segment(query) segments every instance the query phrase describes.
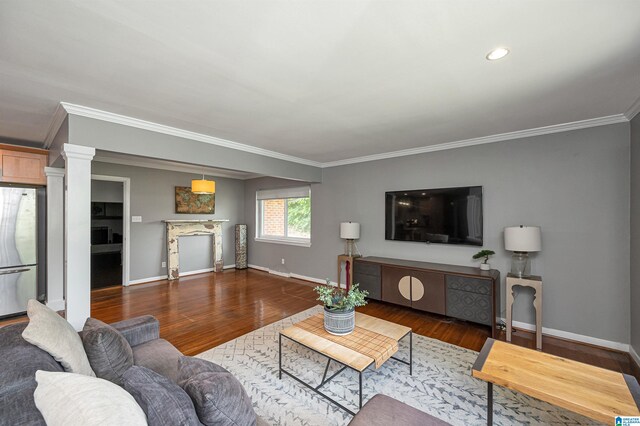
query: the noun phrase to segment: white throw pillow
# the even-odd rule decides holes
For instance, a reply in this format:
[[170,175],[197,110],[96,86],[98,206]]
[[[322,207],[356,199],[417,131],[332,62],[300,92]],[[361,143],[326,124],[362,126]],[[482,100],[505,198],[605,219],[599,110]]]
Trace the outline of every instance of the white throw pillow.
[[54,311],[35,300],[28,300],[27,313],[30,321],[21,336],[28,342],[47,352],[61,364],[66,371],[96,377],[89,362],[81,340],[78,334],[68,322]]
[[36,374],[37,387],[34,393],[35,404],[48,426],[130,426],[147,425],[145,413],[132,396],[121,387],[106,380],[79,374],[59,372],[49,372],[38,370]]

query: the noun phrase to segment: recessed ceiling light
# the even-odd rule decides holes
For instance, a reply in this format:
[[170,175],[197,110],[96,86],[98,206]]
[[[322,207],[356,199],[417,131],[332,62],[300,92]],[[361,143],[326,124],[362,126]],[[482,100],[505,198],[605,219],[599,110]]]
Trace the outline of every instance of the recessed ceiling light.
[[486,59],[490,61],[497,60],[503,58],[508,54],[509,54],[509,50],[506,48],[502,47],[498,47],[489,52],[486,56]]

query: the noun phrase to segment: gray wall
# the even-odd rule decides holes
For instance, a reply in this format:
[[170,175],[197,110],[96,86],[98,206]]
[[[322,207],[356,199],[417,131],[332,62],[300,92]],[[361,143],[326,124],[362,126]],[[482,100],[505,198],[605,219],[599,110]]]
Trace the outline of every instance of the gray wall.
[[630,252],[631,266],[631,323],[630,336],[631,344],[637,354],[640,354],[640,113],[631,122],[631,186],[630,190],[631,198],[631,248]]
[[110,181],[92,180],[91,183],[91,201],[102,202],[123,202],[123,183]]
[[[349,220],[361,222],[361,237],[357,244],[363,254],[465,265],[477,265],[470,258],[479,248],[388,241],[384,240],[384,192],[395,190],[480,185],[484,186],[484,216],[485,246],[498,252],[491,262],[504,276],[509,270],[510,254],[503,249],[502,227],[520,224],[541,225],[543,232],[543,250],[532,259],[532,272],[544,276],[544,326],[551,328],[628,344],[630,316],[629,295],[629,124],[613,125],[516,140],[324,169],[323,184],[312,184],[312,247],[304,248],[255,241],[255,190],[278,186],[292,186],[293,182],[267,178],[246,181],[246,221],[249,226],[249,263],[317,278],[336,278],[336,255],[343,251],[343,241],[339,239],[339,222]],[[531,293],[525,291],[517,297],[514,309],[515,320],[532,323]],[[285,268],[280,265],[280,258],[285,258]]]
[[[183,163],[249,172],[258,175],[276,176],[299,180],[321,182],[322,171],[319,167],[267,156],[245,151],[137,128],[133,127],[70,114],[68,118],[68,143],[92,147],[101,150],[164,160],[170,160]],[[55,153],[59,151],[59,144],[65,142],[67,127],[63,125],[52,147]]]
[[[131,178],[131,215],[142,216],[142,223],[131,223],[130,256],[130,280],[166,275],[166,268],[161,268],[161,262],[166,261],[166,241],[164,219],[230,219],[223,227],[224,264],[229,265],[234,263],[234,224],[244,221],[244,181],[233,179],[212,177],[216,182],[216,207],[214,215],[195,215],[175,214],[174,186],[190,186],[191,181],[195,176],[191,174],[145,168],[95,162],[92,165],[92,174],[127,177]],[[211,238],[206,236],[180,238],[181,273],[213,267],[212,258]]]

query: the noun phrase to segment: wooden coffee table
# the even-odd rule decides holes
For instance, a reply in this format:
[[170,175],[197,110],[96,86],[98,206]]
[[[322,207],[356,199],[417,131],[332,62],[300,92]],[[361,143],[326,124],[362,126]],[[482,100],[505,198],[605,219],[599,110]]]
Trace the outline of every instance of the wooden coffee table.
[[[279,379],[284,373],[314,391],[350,414],[355,415],[353,411],[323,393],[320,389],[327,383],[347,368],[357,372],[359,376],[359,408],[362,408],[362,386],[363,372],[371,366],[378,368],[390,357],[409,366],[409,373],[412,374],[412,332],[411,328],[396,324],[360,313],[356,313],[356,327],[353,333],[346,336],[337,336],[327,333],[323,327],[323,314],[321,313],[304,320],[280,332],[279,337]],[[282,337],[284,337],[326,357],[327,361],[322,378],[319,385],[314,386],[304,381],[282,367]],[[393,356],[398,350],[399,341],[408,335],[409,338],[409,361],[397,358]],[[328,378],[326,378],[331,361],[337,362],[343,367]]]
[[482,349],[472,369],[472,376],[488,382],[487,424],[491,426],[493,415],[493,383],[528,395],[538,399],[611,425],[617,416],[640,416],[640,387],[634,377],[618,372],[608,370],[489,338]]

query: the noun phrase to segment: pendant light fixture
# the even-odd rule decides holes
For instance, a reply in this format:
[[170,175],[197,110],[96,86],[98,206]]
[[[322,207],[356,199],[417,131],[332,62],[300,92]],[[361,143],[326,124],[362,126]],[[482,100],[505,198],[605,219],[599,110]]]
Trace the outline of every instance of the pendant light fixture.
[[192,193],[197,194],[215,194],[215,181],[211,180],[205,180],[203,173],[202,179],[193,179],[191,185],[191,189]]

